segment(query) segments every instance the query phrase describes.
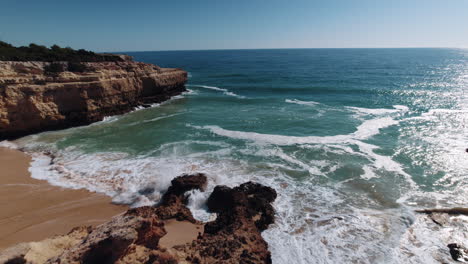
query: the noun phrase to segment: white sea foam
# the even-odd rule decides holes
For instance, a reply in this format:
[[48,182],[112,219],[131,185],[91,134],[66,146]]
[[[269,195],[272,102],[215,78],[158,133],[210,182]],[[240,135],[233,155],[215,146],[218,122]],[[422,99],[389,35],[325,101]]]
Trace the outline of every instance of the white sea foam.
[[[187,173],[202,172],[210,174],[212,184],[218,184],[222,182],[219,177],[228,177],[244,168],[238,164],[229,164],[235,161],[227,161],[224,165],[215,159],[206,159],[209,155],[217,156],[227,154],[219,151],[203,153],[202,158],[197,155],[189,155],[185,158],[180,158],[179,153],[184,152],[185,144],[163,147],[159,150],[160,155],[156,157],[150,156],[129,157],[127,153],[111,152],[104,152],[92,154],[83,154],[79,151],[71,149],[55,152],[53,161],[48,155],[37,152],[33,153],[33,159],[30,169],[33,178],[47,180],[54,185],[76,189],[85,188],[91,191],[103,193],[113,197],[114,202],[129,204],[133,206],[151,205],[160,200],[160,194],[165,191],[174,177]],[[154,191],[139,193],[145,189],[153,189]],[[237,183],[241,183],[241,179],[237,179]],[[229,174],[224,170],[230,170]]]
[[142,106],[137,106],[135,107],[134,107],[133,111],[136,111],[146,109],[146,107]]
[[12,149],[17,149],[18,147],[18,145],[10,141],[4,140],[2,141],[0,141],[0,147]]
[[199,93],[196,91],[191,89],[187,89],[187,91],[182,94],[185,95],[196,95]]
[[362,176],[361,174],[361,178],[368,180],[372,178],[378,177],[377,176],[373,171],[371,167],[367,165],[366,165],[364,166],[363,167],[364,173]]
[[[397,173],[405,177],[405,178],[413,189],[416,186],[410,175],[406,173],[399,163],[395,162],[391,157],[377,154],[373,151],[379,147],[374,145],[362,142],[362,141],[370,138],[380,133],[381,129],[398,124],[400,122],[390,117],[383,117],[366,120],[356,128],[358,129],[353,133],[345,135],[327,136],[304,136],[304,137],[269,134],[265,134],[253,132],[237,131],[224,129],[218,126],[196,126],[188,125],[194,128],[208,130],[217,135],[235,139],[246,140],[262,144],[269,144],[282,146],[293,145],[308,145],[312,144],[331,145],[342,145],[343,149],[352,154],[358,154],[364,156],[370,160],[374,169],[383,169],[388,171]],[[298,165],[309,172],[312,175],[324,175],[320,168],[314,167],[310,165],[286,155],[280,151],[275,151],[267,155],[276,155],[290,163]],[[369,179],[372,172],[369,166],[362,177]],[[359,147],[360,153],[356,153],[355,151],[348,147],[348,145],[355,145]]]
[[[406,173],[400,164],[392,159],[390,156],[386,156],[380,155],[375,153],[374,150],[378,148],[377,146],[359,141],[354,141],[354,144],[358,145],[361,152],[365,154],[369,159],[373,160],[372,166],[377,169],[383,169],[390,172],[395,172],[404,177],[411,188],[415,189],[417,186],[410,174]],[[364,178],[366,175],[364,173]]]
[[209,130],[218,135],[237,139],[248,140],[265,143],[280,145],[309,144],[328,144],[345,143],[353,139],[357,139],[361,140],[369,138],[379,133],[380,129],[386,128],[386,127],[398,124],[399,122],[389,117],[385,117],[383,118],[373,119],[364,121],[357,129],[357,131],[351,134],[346,135],[326,136],[303,136],[305,137],[268,134],[264,134],[260,133],[230,130],[224,129],[218,126],[191,126],[195,128]]
[[303,101],[295,99],[285,99],[285,102],[288,103],[298,104],[301,105],[316,106],[320,104],[319,102],[311,101]]
[[[415,186],[410,176],[404,171],[400,164],[392,160],[391,157],[379,155],[373,151],[378,147],[361,141],[369,138],[379,133],[380,129],[393,125],[399,124],[398,122],[388,117],[366,120],[358,127],[356,132],[347,135],[325,136],[308,136],[304,137],[266,134],[252,132],[236,131],[224,129],[218,126],[191,126],[195,128],[209,130],[213,133],[218,135],[236,139],[247,140],[262,144],[285,145],[323,144],[352,145],[357,145],[361,151],[361,155],[365,155],[368,159],[373,161],[373,166],[377,169],[383,169],[401,174],[405,177],[412,186]],[[320,170],[277,151],[269,155],[276,155],[289,162],[298,165],[307,170],[313,175],[324,175]],[[352,153],[356,153],[346,145],[345,149]]]
[[103,120],[90,124],[89,126],[92,126],[104,124],[111,123],[115,121],[119,120],[122,115],[117,115],[113,116],[105,116],[103,119]]
[[370,108],[352,107],[348,106],[347,108],[358,114],[369,115],[383,115],[395,113],[400,112],[404,112],[409,111],[409,107],[402,105],[393,105],[394,109],[378,108]]
[[218,91],[224,92],[222,93],[229,96],[231,96],[243,99],[247,97],[236,94],[232,92],[227,89],[217,87],[213,86],[199,85],[185,85],[188,87],[194,87],[208,89]]
[[459,216],[441,215],[440,217],[446,219],[442,226],[436,225],[428,216],[419,214],[415,216],[413,222],[406,232],[402,236],[400,240],[400,250],[399,255],[400,259],[407,260],[409,256],[413,260],[412,263],[452,263],[454,259],[451,259],[447,245],[451,243],[456,243],[465,247],[468,247],[468,217],[463,215]]
[[[103,192],[113,197],[113,201],[132,204],[132,206],[151,205],[158,201],[173,177],[189,172],[202,172],[208,175],[209,183],[207,192],[192,191],[189,201],[189,207],[197,219],[205,221],[213,220],[214,216],[206,211],[205,202],[213,187],[220,184],[234,186],[249,180],[253,180],[275,188],[279,196],[274,205],[277,212],[276,222],[262,234],[269,244],[274,263],[310,263],[310,259],[331,263],[338,261],[351,261],[366,260],[369,256],[384,257],[375,242],[386,243],[389,237],[396,236],[394,228],[387,231],[388,226],[398,220],[399,216],[390,214],[376,217],[377,212],[368,212],[356,210],[348,206],[344,206],[346,199],[342,194],[326,187],[321,187],[307,181],[299,183],[289,177],[270,168],[259,169],[246,162],[224,158],[220,159],[219,153],[209,153],[196,157],[183,157],[179,155],[191,142],[180,144],[175,143],[165,146],[161,146],[160,155],[131,157],[124,153],[106,153],[82,154],[77,150],[69,149],[56,152],[53,165],[47,155],[39,155],[35,157],[31,171],[34,177],[48,180],[54,184],[70,188],[86,188],[93,191]],[[262,155],[275,155],[288,162],[308,169],[315,168],[281,151],[275,150],[270,153],[267,147]],[[230,149],[229,145],[224,143],[211,142],[215,145]],[[223,153],[221,157],[228,157],[229,153]],[[200,144],[209,143],[200,140]],[[335,250],[329,251],[331,245]],[[354,249],[352,255],[349,247]]]
[[275,184],[279,196],[274,205],[277,217],[274,224],[262,234],[269,244],[274,263],[341,263],[405,263],[406,256],[399,257],[398,240],[405,227],[401,218],[402,212],[396,210],[384,211],[354,208],[347,202],[347,198],[328,188],[306,184],[298,185],[286,178],[281,178],[282,184]]
[[[374,152],[377,146],[360,141],[366,139],[378,133],[380,129],[388,126],[397,124],[398,122],[392,119],[386,118],[380,118],[366,121],[359,127],[357,131],[348,135],[326,136],[322,137],[314,136],[303,137],[263,134],[252,132],[235,131],[223,129],[218,126],[205,126],[201,127],[193,126],[194,128],[203,129],[207,129],[218,135],[237,139],[250,140],[259,143],[265,143],[277,145],[313,144],[346,144],[357,145],[361,151],[361,154],[373,161],[372,164],[376,169],[383,169],[400,174],[405,177],[410,185],[414,187],[415,185],[410,175],[405,172],[399,163],[395,162],[391,157],[380,155]],[[278,155],[289,162],[297,164],[306,169],[312,174],[319,175],[323,174],[319,170],[315,170],[311,167],[290,157],[286,157],[279,152],[272,153]]]

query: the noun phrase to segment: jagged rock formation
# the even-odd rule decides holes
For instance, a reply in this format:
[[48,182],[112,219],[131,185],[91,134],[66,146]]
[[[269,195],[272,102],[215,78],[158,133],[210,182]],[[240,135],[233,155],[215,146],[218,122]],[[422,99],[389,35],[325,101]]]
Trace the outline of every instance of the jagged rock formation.
[[249,182],[234,188],[223,186],[217,186],[209,198],[207,204],[210,211],[217,213],[216,220],[206,223],[203,233],[199,232],[198,237],[189,242],[169,247],[164,246],[160,242],[167,233],[165,226],[167,220],[172,219],[198,224],[202,224],[194,219],[190,211],[186,206],[187,200],[186,192],[193,189],[204,190],[207,180],[206,176],[202,174],[179,176],[172,181],[172,185],[164,195],[159,205],[152,207],[147,206],[129,210],[123,215],[114,217],[111,221],[95,228],[83,227],[72,230],[68,235],[60,236],[39,242],[21,244],[6,250],[0,258],[7,263],[90,263],[143,263],[147,264],[158,263],[271,263],[271,259],[267,244],[261,236],[261,231],[265,230],[274,220],[274,210],[271,204],[276,199],[276,192],[271,188],[255,183]]
[[178,256],[190,263],[271,263],[271,256],[268,250],[268,246],[261,236],[261,231],[265,230],[269,224],[274,223],[274,210],[271,204],[276,198],[276,191],[271,188],[252,182],[248,182],[232,189],[225,186],[217,186],[209,198],[207,204],[209,211],[218,213],[216,221],[206,223],[204,233],[194,242],[176,247]]
[[128,57],[123,56],[121,62],[88,62],[83,64],[88,70],[84,72],[71,72],[67,71],[54,74],[46,74],[45,69],[51,63],[45,62],[26,62],[0,61],[0,139],[15,138],[25,135],[42,131],[66,128],[79,125],[83,125],[102,120],[106,116],[120,114],[130,111],[137,106],[162,102],[185,91],[185,83],[187,79],[187,73],[180,69],[161,68],[155,65],[130,61]]

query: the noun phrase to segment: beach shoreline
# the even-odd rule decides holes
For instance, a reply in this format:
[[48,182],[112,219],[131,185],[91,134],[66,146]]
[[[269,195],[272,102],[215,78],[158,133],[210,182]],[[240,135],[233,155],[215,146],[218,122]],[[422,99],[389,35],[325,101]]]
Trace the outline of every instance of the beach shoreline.
[[50,185],[47,181],[32,179],[29,170],[31,160],[30,156],[18,150],[0,147],[0,196],[4,198],[0,202],[0,250],[10,247],[18,243],[36,241],[57,235],[67,234],[73,228],[79,226],[96,226],[103,223],[127,210],[129,206],[113,204],[110,197],[97,193],[93,193],[83,189],[78,190],[68,189]]

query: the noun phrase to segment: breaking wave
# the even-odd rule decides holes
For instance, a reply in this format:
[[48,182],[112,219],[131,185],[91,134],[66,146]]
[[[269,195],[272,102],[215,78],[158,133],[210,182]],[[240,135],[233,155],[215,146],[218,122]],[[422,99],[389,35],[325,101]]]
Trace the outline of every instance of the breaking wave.
[[199,85],[185,85],[189,87],[194,87],[208,89],[218,91],[224,92],[222,93],[229,96],[231,96],[243,99],[247,97],[236,94],[232,92],[227,89],[217,87],[213,86]]
[[285,99],[286,104],[287,103],[290,103],[302,105],[316,106],[320,104],[319,102],[311,101],[303,101],[295,99]]

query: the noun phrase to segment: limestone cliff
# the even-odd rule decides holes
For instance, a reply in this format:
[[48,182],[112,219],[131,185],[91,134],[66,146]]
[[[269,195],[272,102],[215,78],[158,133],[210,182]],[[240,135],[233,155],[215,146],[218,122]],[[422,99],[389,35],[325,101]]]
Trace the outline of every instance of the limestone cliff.
[[[83,63],[89,70],[85,72],[72,72],[66,71],[51,75],[45,73],[45,68],[51,63],[45,62],[24,62],[0,61],[0,140],[14,138],[41,131],[59,129],[80,125],[84,125],[101,120],[106,116],[121,114],[129,111],[140,105],[162,102],[185,91],[185,83],[187,79],[187,73],[180,69],[163,68],[150,64],[134,62],[125,57],[125,61],[117,62],[93,62]],[[61,62],[65,67],[68,62]]]

